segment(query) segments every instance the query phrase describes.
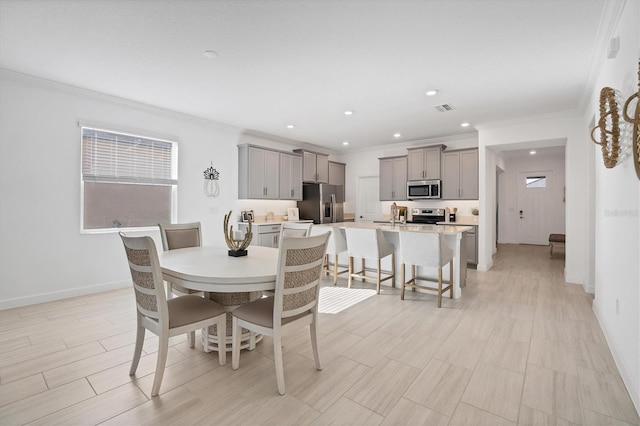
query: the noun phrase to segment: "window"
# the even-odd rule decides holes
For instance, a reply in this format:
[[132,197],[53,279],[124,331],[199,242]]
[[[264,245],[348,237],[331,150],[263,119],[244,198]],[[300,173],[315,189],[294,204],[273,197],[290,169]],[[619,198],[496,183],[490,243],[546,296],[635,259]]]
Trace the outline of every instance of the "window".
[[544,176],[534,176],[530,177],[526,177],[526,188],[545,188],[546,186],[546,177]]
[[173,142],[89,127],[81,127],[82,137],[82,231],[93,231],[154,226],[161,222],[171,222],[176,213],[177,171],[177,143]]

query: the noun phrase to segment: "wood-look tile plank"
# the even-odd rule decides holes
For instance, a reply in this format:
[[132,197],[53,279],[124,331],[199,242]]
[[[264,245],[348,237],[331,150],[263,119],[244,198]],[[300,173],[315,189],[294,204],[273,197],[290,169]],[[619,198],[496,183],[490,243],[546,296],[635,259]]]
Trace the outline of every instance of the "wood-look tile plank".
[[507,339],[494,335],[490,337],[487,345],[481,359],[484,362],[521,373],[525,372],[529,349],[528,343]]
[[530,348],[528,362],[534,364],[573,375],[577,375],[575,356],[576,346],[569,342],[552,341],[536,338],[532,338]]
[[25,362],[26,361],[44,356],[68,349],[64,342],[60,339],[56,339],[45,343],[41,343],[24,347],[22,347],[3,353],[0,359],[0,368]]
[[419,370],[393,360],[386,358],[374,367],[347,392],[345,396],[365,407],[381,415],[386,416],[419,374]]
[[387,357],[417,368],[423,369],[429,362],[440,348],[444,345],[445,340],[429,336],[413,335],[409,335],[390,352]]
[[24,336],[5,340],[0,342],[0,354],[2,354],[0,361],[2,361],[2,356],[3,358],[5,353],[11,352],[21,348],[30,347],[31,343],[28,337]]
[[617,367],[609,349],[606,345],[583,340],[580,340],[576,345],[577,349],[576,353],[577,365],[581,367],[605,372],[613,374],[617,374]]
[[398,345],[402,342],[401,338],[387,334],[375,331],[356,344],[345,351],[344,356],[371,367],[375,366],[379,362]]
[[42,374],[37,374],[2,385],[0,385],[0,407],[29,397],[38,394],[47,390],[47,386]]
[[461,402],[458,405],[449,423],[450,426],[515,426],[516,423],[472,406]]
[[482,356],[487,344],[484,340],[477,339],[460,334],[454,334],[446,341],[434,356],[434,358],[471,370],[475,369],[476,365]]
[[639,417],[624,385],[620,377],[604,372],[578,367],[578,375],[580,380],[581,398],[585,408],[600,414],[630,423],[635,424],[639,424]]
[[0,408],[0,423],[7,425],[20,424],[25,424],[66,408],[95,396],[94,392],[86,379],[81,379],[53,389],[17,401]]
[[325,412],[317,418],[313,425],[356,425],[371,426],[380,425],[384,417],[371,410],[368,409],[345,397],[342,397]]
[[524,379],[524,375],[517,373],[481,362],[475,370],[463,395],[461,401],[512,421],[517,422]]
[[[336,330],[335,332],[318,337],[318,343],[320,358],[322,365],[330,363],[339,357],[341,357],[344,352],[358,343],[363,339],[362,337],[342,330]],[[303,346],[297,353],[310,359],[314,359],[312,348],[310,342],[308,344]]]
[[421,425],[444,426],[448,425],[450,418],[430,409],[403,398],[401,398],[385,418],[381,425]]

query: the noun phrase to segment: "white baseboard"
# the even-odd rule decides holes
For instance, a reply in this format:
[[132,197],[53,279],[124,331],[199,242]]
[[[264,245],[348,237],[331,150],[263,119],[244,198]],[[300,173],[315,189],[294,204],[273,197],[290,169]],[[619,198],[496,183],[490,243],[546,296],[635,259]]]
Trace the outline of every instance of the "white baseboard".
[[593,311],[603,332],[605,339],[614,359],[614,361],[620,373],[622,379],[635,407],[637,412],[640,414],[640,383],[634,383],[632,375],[628,372],[623,363],[617,348],[613,343],[613,340],[609,331],[598,315],[597,302],[594,302],[593,307]]
[[79,287],[71,289],[16,298],[10,299],[0,300],[0,310],[8,309],[42,303],[64,299],[79,296],[103,292],[127,287],[132,285],[130,281],[120,281],[95,285],[86,287]]

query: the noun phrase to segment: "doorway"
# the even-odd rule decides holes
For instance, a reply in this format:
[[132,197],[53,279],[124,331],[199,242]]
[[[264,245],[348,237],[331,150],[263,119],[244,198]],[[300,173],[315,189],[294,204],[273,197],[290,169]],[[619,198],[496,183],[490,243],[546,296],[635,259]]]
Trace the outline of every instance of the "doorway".
[[380,218],[381,210],[379,195],[379,176],[363,176],[357,178],[356,205],[356,221],[372,221]]
[[530,172],[519,172],[517,185],[518,233],[518,243],[523,244],[547,245],[550,232],[550,224],[551,200],[549,188],[553,186],[553,172],[549,171],[534,171]]

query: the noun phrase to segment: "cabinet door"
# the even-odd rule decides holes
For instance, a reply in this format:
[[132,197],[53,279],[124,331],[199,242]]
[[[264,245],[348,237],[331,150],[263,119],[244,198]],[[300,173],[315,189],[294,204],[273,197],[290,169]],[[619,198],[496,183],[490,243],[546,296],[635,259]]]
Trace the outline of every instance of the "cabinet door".
[[316,154],[308,152],[303,152],[303,182],[316,182],[317,177],[316,166]]
[[329,183],[329,163],[328,156],[319,154],[316,154],[316,166],[317,182],[322,183]]
[[302,159],[300,156],[281,153],[280,156],[280,199],[287,200],[302,200]]
[[279,153],[274,151],[264,150],[264,181],[265,193],[263,198],[270,199],[279,199]]
[[478,150],[473,150],[471,151],[464,151],[460,152],[460,159],[459,163],[460,171],[460,199],[478,199],[479,195],[478,186]]
[[441,177],[440,163],[441,159],[441,151],[440,146],[436,148],[430,148],[424,149],[425,179],[440,179]]
[[465,232],[465,251],[467,263],[477,264],[477,240],[476,231],[470,232]]
[[393,159],[380,159],[379,162],[379,185],[380,189],[379,194],[380,201],[388,201],[393,200],[393,193],[394,189],[393,180],[394,176],[393,163]]
[[425,179],[424,166],[424,155],[423,150],[419,149],[414,150],[408,150],[408,180],[421,180]]
[[394,200],[406,200],[406,193],[407,171],[407,158],[406,157],[402,158],[397,158],[393,159],[393,191],[392,195]]
[[340,185],[344,187],[345,183],[345,165],[341,163],[331,162],[331,160],[328,164],[329,168],[329,172],[328,183],[331,185]]
[[248,198],[265,198],[264,173],[265,175],[265,150],[252,147],[250,147],[248,153],[248,172],[249,176],[248,183]]
[[459,193],[460,181],[459,152],[452,152],[442,154],[442,174],[441,193],[443,199],[459,199]]

